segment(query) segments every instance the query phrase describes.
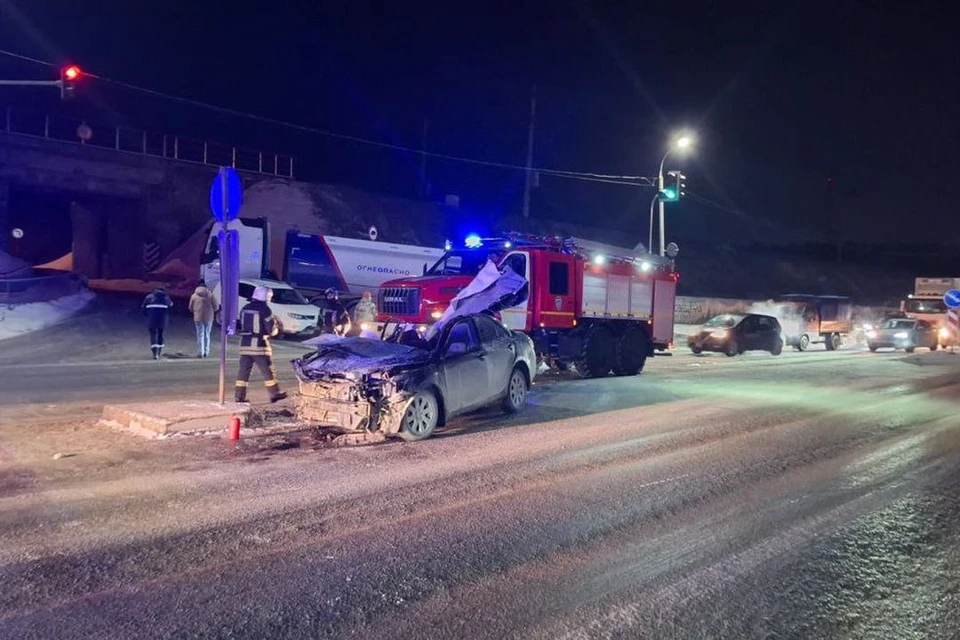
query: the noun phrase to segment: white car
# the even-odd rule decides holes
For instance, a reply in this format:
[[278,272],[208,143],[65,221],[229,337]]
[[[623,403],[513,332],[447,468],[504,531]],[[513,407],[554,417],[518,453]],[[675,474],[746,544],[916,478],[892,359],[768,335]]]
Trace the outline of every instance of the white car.
[[[274,280],[241,278],[239,282],[239,309],[251,300],[255,287],[264,287],[273,291],[273,297],[269,305],[275,317],[279,319],[285,335],[308,334],[314,333],[318,325],[319,309],[310,303],[298,292],[286,283]],[[217,323],[219,323],[220,293],[220,286],[218,283],[212,292],[217,311]]]

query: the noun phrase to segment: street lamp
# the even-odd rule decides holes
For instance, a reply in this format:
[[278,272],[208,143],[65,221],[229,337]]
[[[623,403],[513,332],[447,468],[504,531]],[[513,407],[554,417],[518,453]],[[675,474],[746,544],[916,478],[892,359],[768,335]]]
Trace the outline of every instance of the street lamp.
[[[659,201],[659,252],[661,256],[665,256],[664,211],[664,200],[660,196],[664,188],[664,165],[666,160],[672,152],[676,151],[682,153],[686,152],[692,148],[694,141],[693,134],[684,132],[675,135],[671,144],[664,155],[659,166],[657,189],[657,197],[654,199]],[[650,238],[651,246],[650,250],[652,253],[652,213],[651,216],[651,231]]]

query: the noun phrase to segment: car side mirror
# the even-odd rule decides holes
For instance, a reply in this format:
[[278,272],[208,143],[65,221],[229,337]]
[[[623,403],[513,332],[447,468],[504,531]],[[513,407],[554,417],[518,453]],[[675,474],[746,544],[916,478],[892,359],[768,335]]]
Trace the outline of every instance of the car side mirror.
[[467,344],[458,342],[456,343],[452,343],[448,346],[447,351],[447,356],[454,355],[461,355],[467,353]]

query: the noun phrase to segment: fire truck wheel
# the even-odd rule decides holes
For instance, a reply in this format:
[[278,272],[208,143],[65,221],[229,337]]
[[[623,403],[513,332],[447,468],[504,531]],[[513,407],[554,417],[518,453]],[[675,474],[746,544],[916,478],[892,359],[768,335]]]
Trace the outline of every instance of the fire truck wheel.
[[585,336],[582,351],[576,362],[577,369],[582,377],[591,378],[604,376],[612,369],[615,359],[615,342],[610,330],[602,326],[595,325],[588,329]]
[[629,327],[617,341],[614,368],[614,373],[619,376],[630,376],[635,375],[643,369],[649,349],[649,344],[646,334],[641,330],[635,327]]
[[938,341],[934,341],[936,342],[933,342],[930,348],[931,352],[936,351],[938,350],[939,346],[939,345]]
[[836,333],[830,333],[826,338],[826,348],[831,351],[839,349],[842,344],[842,340],[840,334]]
[[808,349],[810,342],[810,337],[806,334],[802,334],[799,338],[797,343],[795,346],[798,351],[804,351]]
[[506,393],[504,397],[502,406],[504,411],[509,414],[518,413],[525,405],[529,387],[527,378],[520,366],[516,366],[513,370],[509,379]]

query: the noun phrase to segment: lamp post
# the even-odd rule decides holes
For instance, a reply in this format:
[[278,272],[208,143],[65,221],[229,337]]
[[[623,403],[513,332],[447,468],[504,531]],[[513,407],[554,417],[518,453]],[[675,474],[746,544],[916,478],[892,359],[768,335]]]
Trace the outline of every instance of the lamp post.
[[[663,198],[659,196],[664,188],[664,165],[666,160],[670,155],[674,151],[684,152],[691,148],[693,141],[692,135],[684,133],[677,136],[664,155],[659,166],[657,189],[657,196],[655,200],[659,201],[659,255],[665,256],[664,206]],[[651,215],[651,229],[650,240],[652,253],[652,212]]]
[[659,190],[652,199],[650,204],[649,223],[649,236],[647,248],[649,253],[653,254],[654,217],[654,206],[659,200],[661,204],[662,209],[662,203]]

